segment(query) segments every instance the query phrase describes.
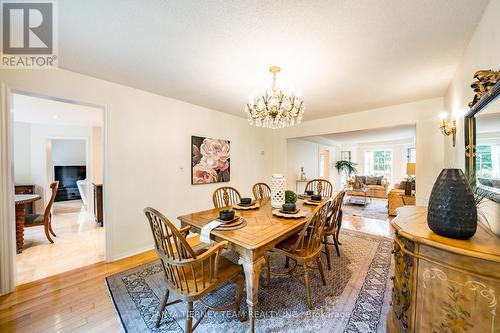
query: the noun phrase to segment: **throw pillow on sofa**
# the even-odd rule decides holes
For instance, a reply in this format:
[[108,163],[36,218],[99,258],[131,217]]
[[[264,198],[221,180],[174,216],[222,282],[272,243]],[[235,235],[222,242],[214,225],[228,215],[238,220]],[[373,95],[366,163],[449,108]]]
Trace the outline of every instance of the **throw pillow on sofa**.
[[367,176],[366,179],[366,185],[378,185],[377,182],[378,177]]
[[382,185],[383,176],[379,176],[378,178],[377,176],[377,184],[375,185]]
[[359,182],[364,185],[366,184],[366,178],[368,177],[364,176],[361,176],[355,175],[355,182]]

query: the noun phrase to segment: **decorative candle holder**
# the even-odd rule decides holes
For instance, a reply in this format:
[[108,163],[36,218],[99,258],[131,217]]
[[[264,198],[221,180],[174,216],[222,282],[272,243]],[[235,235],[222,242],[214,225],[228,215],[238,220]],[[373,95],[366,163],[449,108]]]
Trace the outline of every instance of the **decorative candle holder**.
[[270,183],[271,191],[271,204],[273,208],[281,208],[282,206],[285,202],[285,177],[281,174],[273,174],[271,180],[271,185]]

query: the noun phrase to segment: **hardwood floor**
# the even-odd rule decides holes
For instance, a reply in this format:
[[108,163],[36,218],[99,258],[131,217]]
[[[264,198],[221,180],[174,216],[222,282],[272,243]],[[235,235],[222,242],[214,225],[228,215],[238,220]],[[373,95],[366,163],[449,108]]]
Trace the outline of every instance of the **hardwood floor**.
[[[135,256],[111,263],[102,262],[19,286],[13,293],[0,297],[0,332],[121,332],[121,327],[108,294],[104,279],[105,277],[154,260],[158,257],[152,250]],[[343,227],[384,236],[390,236],[392,232],[388,221],[375,220],[358,217],[346,217],[343,222]]]
[[56,236],[53,244],[48,242],[42,227],[30,228],[25,228],[25,239],[23,253],[16,255],[17,275],[18,284],[23,284],[99,262],[104,261],[104,228],[95,223],[93,214],[84,210],[81,199],[76,201],[58,202],[54,203],[53,226]]

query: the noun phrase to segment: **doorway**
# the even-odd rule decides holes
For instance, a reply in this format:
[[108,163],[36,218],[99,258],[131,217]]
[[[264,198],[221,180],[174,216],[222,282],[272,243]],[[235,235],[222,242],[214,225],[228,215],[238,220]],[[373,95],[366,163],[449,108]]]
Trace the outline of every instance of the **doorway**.
[[[104,165],[103,150],[103,138],[104,112],[103,108],[41,96],[17,92],[11,94],[12,127],[13,149],[13,174],[16,196],[16,212],[18,212],[17,196],[30,194],[35,198],[24,212],[24,234],[22,238],[22,245],[16,244],[18,254],[15,259],[17,284],[22,284],[105,260],[105,229],[102,221],[96,219],[97,209],[93,199],[93,187],[102,186]],[[52,231],[47,233],[44,226],[48,215]],[[32,217],[43,221],[41,225],[30,225]]]
[[328,150],[320,150],[319,157],[319,178],[330,180],[330,151]]

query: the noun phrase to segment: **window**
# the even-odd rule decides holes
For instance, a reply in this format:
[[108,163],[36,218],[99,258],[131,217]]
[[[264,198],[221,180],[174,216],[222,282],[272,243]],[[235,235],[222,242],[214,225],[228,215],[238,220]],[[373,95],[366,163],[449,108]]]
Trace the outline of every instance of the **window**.
[[350,163],[351,159],[351,151],[342,151],[341,154],[341,160],[349,161]]
[[407,148],[407,163],[416,163],[416,148],[412,147],[411,148]]
[[392,150],[387,149],[385,150],[381,150],[371,151],[365,152],[365,171],[368,175],[379,176],[383,176],[390,180],[392,173]]
[[492,178],[492,171],[493,167],[492,160],[492,145],[478,145],[476,149],[476,175],[479,177]]

